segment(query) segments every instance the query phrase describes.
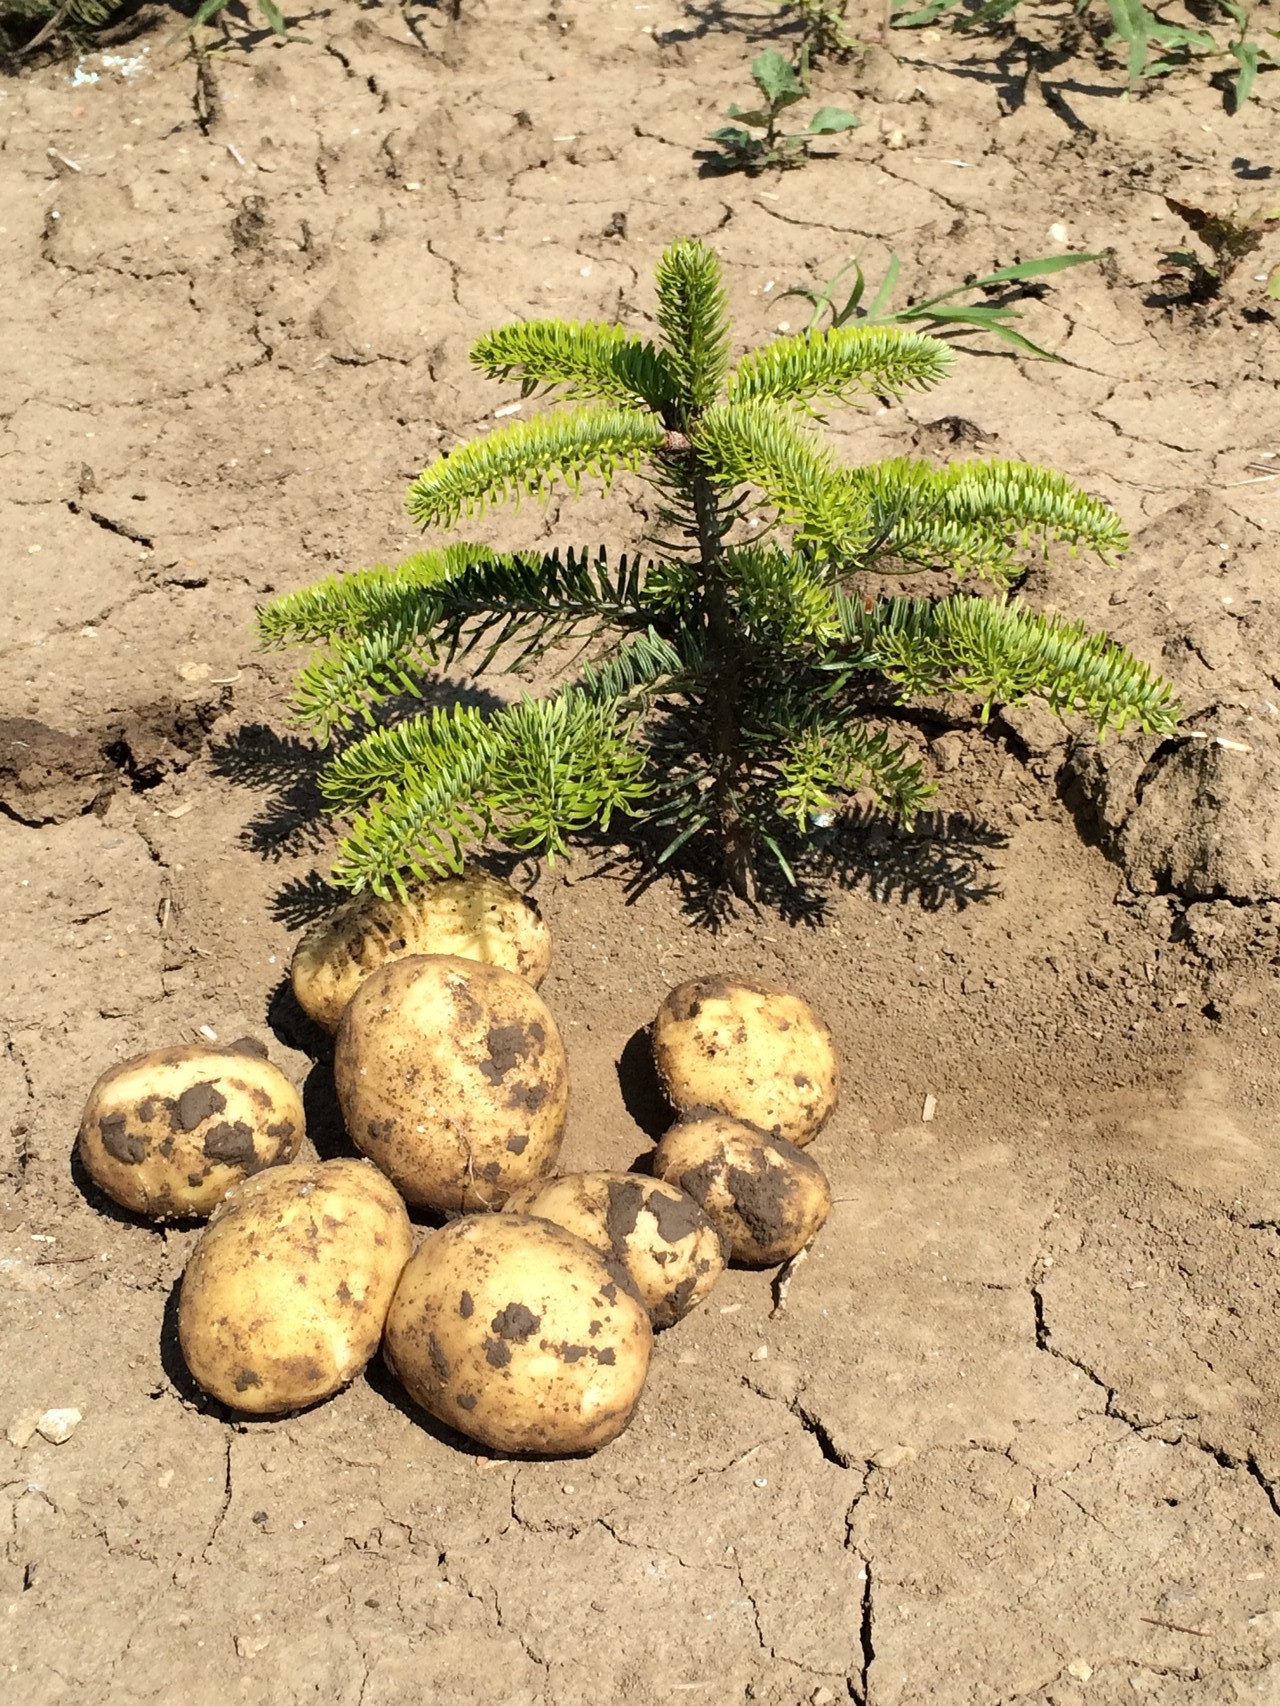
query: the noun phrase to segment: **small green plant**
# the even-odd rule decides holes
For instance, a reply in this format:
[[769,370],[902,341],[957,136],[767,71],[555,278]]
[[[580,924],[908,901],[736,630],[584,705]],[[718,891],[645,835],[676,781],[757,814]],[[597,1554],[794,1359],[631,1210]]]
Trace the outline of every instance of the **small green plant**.
[[[290,34],[285,16],[276,0],[256,0],[257,7],[272,34],[283,39],[289,39]],[[183,34],[193,35],[203,26],[210,23],[224,13],[232,0],[203,0]]]
[[794,15],[801,25],[801,40],[812,62],[817,63],[825,59],[840,61],[848,60],[862,45],[849,29],[846,22],[848,0],[780,0],[783,13]]
[[61,38],[72,46],[86,45],[94,32],[108,22],[113,11],[119,8],[110,0],[0,0],[0,52],[19,55],[28,54]]
[[[884,277],[867,306],[863,304],[868,282],[857,258],[851,258],[819,291],[797,286],[784,291],[782,296],[797,296],[809,301],[813,309],[808,330],[817,330],[825,320],[830,329],[852,323],[867,327],[918,324],[938,336],[977,330],[987,332],[1025,352],[1047,360],[1061,360],[1017,332],[1010,323],[1021,315],[1009,305],[954,301],[959,297],[1041,277],[1102,258],[1096,254],[1075,253],[1017,263],[932,296],[901,309],[889,311],[888,307],[902,266],[897,255],[891,253]],[[836,305],[836,289],[852,270],[855,278],[843,305]]]
[[[660,536],[650,557],[591,550],[501,552],[456,542],[281,597],[258,612],[263,642],[318,647],[295,682],[294,708],[322,738],[347,731],[320,784],[331,807],[352,819],[334,874],[345,887],[390,892],[412,874],[460,869],[468,849],[490,837],[554,858],[576,836],[623,816],[643,821],[665,860],[696,836],[719,852],[725,881],[738,895],[751,895],[762,855],[791,880],[811,834],[864,787],[890,812],[909,820],[931,794],[920,757],[891,731],[895,702],[956,689],[990,707],[1036,694],[1105,728],[1171,729],[1177,717],[1168,685],[1106,636],[1024,606],[1009,594],[1032,542],[1115,551],[1126,543],[1119,518],[1056,472],[1012,461],[972,461],[940,469],[911,458],[842,467],[814,425],[819,407],[932,386],[948,372],[953,354],[942,341],[902,327],[843,327],[775,339],[730,367],[731,332],[716,255],[688,240],[668,247],[657,266],[657,343],[614,325],[553,320],[511,323],[479,339],[471,360],[488,377],[519,381],[523,395],[556,387],[567,405],[495,429],[433,462],[409,487],[409,513],[424,526],[450,526],[499,502],[641,471],[658,494]],[[566,641],[591,649],[590,660],[549,698],[522,698],[488,715],[469,705],[377,724],[395,698],[421,693],[421,670],[469,657],[478,673],[500,656],[515,671]],[[941,567],[988,582],[988,595],[870,596],[861,577]]]
[[803,132],[784,132],[779,128],[784,113],[809,96],[808,47],[803,47],[796,65],[774,50],[765,50],[752,61],[751,74],[766,105],[748,111],[732,104],[726,116],[736,122],[713,131],[708,138],[719,146],[726,169],[753,172],[769,167],[793,167],[803,164],[815,139],[852,129],[861,122],[851,112],[831,106],[818,109]]
[[[1183,283],[1188,300],[1202,304],[1216,298],[1244,260],[1261,248],[1265,238],[1280,230],[1280,207],[1256,210],[1250,214],[1218,212],[1165,196],[1166,207],[1180,218],[1210,253],[1210,262],[1192,250],[1178,249],[1163,256],[1164,280]],[[1280,296],[1280,267],[1267,279],[1266,294],[1272,298]]]
[[[1105,0],[1111,31],[1103,40],[1108,49],[1123,53],[1129,89],[1198,61],[1227,58],[1235,61],[1236,71],[1232,86],[1232,104],[1236,111],[1250,98],[1259,69],[1280,64],[1280,52],[1253,36],[1251,12],[1238,0],[1204,0],[1204,11],[1217,12],[1226,28],[1225,37],[1202,25],[1167,21],[1161,14],[1161,6],[1150,7],[1141,0]],[[913,0],[890,0],[892,27],[909,28],[932,24],[944,16],[961,32],[1000,29],[1012,17],[1022,0],[929,0],[921,7]],[[1093,0],[1077,0],[1063,20],[1090,22],[1099,12]],[[1264,33],[1280,41],[1280,32],[1269,30]]]

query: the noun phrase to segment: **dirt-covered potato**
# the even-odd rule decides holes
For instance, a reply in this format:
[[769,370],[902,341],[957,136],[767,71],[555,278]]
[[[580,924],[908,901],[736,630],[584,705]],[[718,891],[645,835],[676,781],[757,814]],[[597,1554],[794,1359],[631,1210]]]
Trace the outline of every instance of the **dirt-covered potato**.
[[507,1200],[506,1210],[545,1218],[579,1236],[624,1269],[648,1310],[655,1329],[669,1327],[684,1317],[709,1293],[724,1270],[727,1251],[715,1226],[694,1200],[676,1187],[642,1175],[618,1172],[587,1172],[564,1175],[541,1186],[522,1189]]
[[298,942],[291,965],[292,988],[300,1005],[313,1020],[333,1033],[348,1003],[364,979],[386,962],[416,954],[448,954],[502,966],[537,986],[546,974],[551,958],[551,938],[536,903],[500,879],[479,871],[416,886],[402,900],[363,893],[311,927]]
[[385,965],[362,984],[345,1012],[337,1036],[334,1069],[338,1096],[352,1142],[392,1179],[410,1203],[440,1212],[500,1207],[512,1190],[545,1178],[555,1167],[567,1105],[568,1073],[563,1045],[550,1010],[527,982],[512,971],[455,956],[414,956]]
[[552,1456],[593,1451],[614,1439],[627,1426],[642,1392],[651,1353],[652,1331],[647,1311],[594,1248],[561,1227],[541,1218],[507,1214],[464,1217],[428,1237],[405,1269],[388,1315],[384,1353],[391,1367],[415,1401],[436,1418],[494,1450]]
[[294,1158],[304,1135],[304,1113],[297,1089],[267,1060],[265,1049],[251,1038],[227,1046],[177,1045],[136,1056],[103,1072],[91,1090],[79,1128],[78,1151],[85,1168],[107,1195],[126,1209],[156,1219],[209,1215],[228,1189],[250,1175]]
[[653,1174],[689,1194],[703,1208],[731,1247],[731,1259],[746,1266],[774,1266],[791,1258],[804,1247],[825,1222],[831,1206],[830,1184],[821,1168],[795,1144],[723,1115],[712,1113],[680,1122],[665,1134],[653,1155]]
[[243,1182],[217,1209],[190,1258],[181,1283],[178,1318],[180,1345],[191,1373],[203,1389],[233,1409],[255,1414],[277,1414],[310,1405],[335,1393],[364,1367],[378,1347],[393,1292],[412,1250],[412,1232],[404,1204],[388,1180],[366,1161],[339,1160],[282,1166]]
[[675,988],[664,1001],[652,1028],[653,1057],[665,1093],[675,1110],[713,1109],[804,1146],[826,1122],[839,1097],[839,1065],[829,1030],[803,999],[759,981],[715,975],[691,980]]

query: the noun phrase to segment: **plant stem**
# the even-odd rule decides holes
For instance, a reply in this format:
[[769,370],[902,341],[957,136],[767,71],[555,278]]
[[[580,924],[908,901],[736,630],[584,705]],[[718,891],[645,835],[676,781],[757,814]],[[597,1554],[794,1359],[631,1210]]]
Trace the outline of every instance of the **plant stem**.
[[715,490],[694,451],[691,492],[698,534],[708,630],[708,667],[715,768],[713,811],[721,838],[726,879],[737,897],[753,901],[755,896],[754,839],[749,825],[741,816],[735,799],[742,762],[740,738],[742,680],[742,658],[723,572],[723,532]]

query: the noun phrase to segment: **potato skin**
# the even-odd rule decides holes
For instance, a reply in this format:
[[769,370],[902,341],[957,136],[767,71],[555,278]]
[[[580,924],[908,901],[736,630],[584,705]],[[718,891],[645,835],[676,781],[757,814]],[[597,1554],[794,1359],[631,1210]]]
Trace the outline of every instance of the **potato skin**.
[[181,1282],[178,1319],[180,1343],[189,1369],[202,1388],[231,1408],[251,1414],[277,1414],[307,1406],[335,1393],[364,1367],[377,1349],[395,1287],[412,1251],[412,1233],[405,1205],[385,1177],[365,1161],[339,1160],[321,1163],[286,1165],[254,1177],[232,1191],[216,1211],[191,1256]]
[[663,1137],[653,1155],[653,1173],[690,1194],[704,1209],[730,1245],[733,1262],[756,1267],[773,1266],[790,1259],[804,1247],[825,1222],[831,1206],[831,1186],[821,1168],[796,1145],[721,1114],[710,1112],[677,1123]]
[[107,1069],[91,1088],[79,1129],[77,1151],[96,1183],[120,1206],[155,1220],[208,1215],[231,1187],[251,1175],[294,1158],[305,1134],[304,1112],[297,1089],[267,1060],[265,1050],[251,1038],[229,1046],[179,1045],[144,1053]]
[[500,1207],[513,1189],[545,1178],[554,1169],[568,1104],[568,1070],[563,1045],[550,1010],[528,983],[511,971],[455,956],[413,956],[390,963],[366,979],[344,1013],[336,1040],[334,1068],[338,1096],[352,1142],[393,1180],[409,1203],[440,1212]]
[[706,1213],[685,1192],[654,1178],[623,1172],[584,1172],[564,1175],[541,1186],[524,1188],[510,1197],[504,1209],[548,1219],[583,1239],[627,1271],[657,1330],[674,1325],[703,1300],[723,1273],[729,1248]]
[[537,987],[547,972],[551,957],[551,938],[536,903],[500,879],[479,871],[413,887],[403,900],[365,893],[345,903],[307,930],[296,947],[291,964],[291,980],[296,998],[307,1015],[331,1033],[336,1030],[347,1004],[365,978],[385,963],[412,954],[449,954],[506,967]]
[[833,1111],[839,1096],[840,1068],[829,1030],[803,999],[766,983],[749,979],[714,975],[691,980],[670,991],[654,1022],[651,1036],[655,1063],[665,1093],[676,1111],[709,1107],[802,1146],[813,1138]]
[[493,1450],[551,1456],[594,1451],[619,1436],[631,1418],[643,1388],[653,1343],[648,1313],[600,1253],[564,1229],[538,1217],[505,1215],[463,1217],[428,1237],[403,1272],[387,1321],[384,1356],[413,1399],[434,1417]]

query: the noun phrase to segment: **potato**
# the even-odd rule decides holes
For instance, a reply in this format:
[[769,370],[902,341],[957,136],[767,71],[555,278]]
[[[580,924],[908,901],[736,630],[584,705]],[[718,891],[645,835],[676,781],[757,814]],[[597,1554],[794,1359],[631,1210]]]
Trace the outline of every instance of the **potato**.
[[567,1106],[568,1074],[563,1046],[552,1015],[528,982],[509,970],[455,956],[413,956],[390,963],[366,979],[347,1008],[337,1034],[334,1068],[338,1096],[352,1142],[390,1176],[410,1203],[440,1212],[500,1207],[513,1189],[545,1178],[555,1166]]
[[393,1293],[412,1250],[412,1231],[403,1201],[383,1175],[363,1160],[284,1165],[242,1183],[217,1209],[190,1258],[181,1283],[178,1318],[181,1348],[191,1373],[203,1389],[233,1409],[259,1415],[292,1411],[333,1395],[365,1366],[378,1346]]
[[592,1451],[610,1442],[626,1427],[640,1398],[651,1357],[652,1331],[646,1310],[610,1269],[603,1255],[568,1231],[539,1217],[507,1215],[462,1217],[426,1239],[404,1271],[388,1316],[384,1355],[412,1398],[434,1417],[494,1450],[551,1456]]
[[179,1045],[139,1055],[106,1070],[92,1087],[79,1129],[78,1150],[87,1171],[108,1196],[124,1208],[153,1219],[208,1215],[230,1187],[260,1170],[293,1160],[304,1136],[304,1113],[297,1089],[267,1060],[265,1049],[251,1038],[227,1046]]
[[688,1314],[711,1290],[725,1268],[727,1249],[711,1220],[687,1194],[661,1181],[633,1173],[588,1172],[565,1175],[539,1187],[528,1187],[509,1197],[504,1209],[544,1218],[574,1233],[624,1269],[648,1310],[655,1329],[671,1326]]
[[802,999],[760,981],[711,975],[681,984],[668,995],[652,1027],[652,1046],[658,1074],[667,1097],[677,1112],[707,1108],[750,1123],[799,1145],[806,1145],[824,1124],[837,1103],[840,1070],[829,1030]]
[[701,1205],[731,1247],[731,1259],[747,1266],[774,1266],[795,1256],[824,1224],[831,1207],[831,1187],[821,1168],[797,1146],[742,1122],[714,1113],[679,1122],[664,1135],[653,1156],[653,1174],[687,1192]]
[[504,881],[479,871],[414,887],[403,901],[363,893],[311,927],[299,941],[291,965],[292,986],[299,1004],[312,1019],[330,1032],[335,1031],[347,1004],[366,977],[386,962],[414,954],[448,954],[499,965],[519,974],[536,987],[546,974],[551,958],[551,938],[536,903]]

